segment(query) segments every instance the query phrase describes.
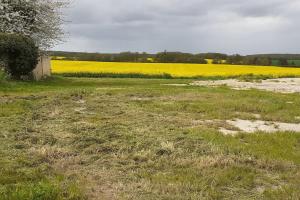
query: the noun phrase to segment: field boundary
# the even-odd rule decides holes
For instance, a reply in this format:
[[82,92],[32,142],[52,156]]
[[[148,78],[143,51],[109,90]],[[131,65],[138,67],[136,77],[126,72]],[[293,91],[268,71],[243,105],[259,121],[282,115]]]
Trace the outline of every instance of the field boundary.
[[299,78],[300,76],[294,75],[283,75],[279,76],[269,75],[265,75],[245,74],[241,75],[221,76],[188,76],[190,77],[182,76],[171,76],[173,75],[167,73],[159,74],[154,74],[132,73],[97,73],[83,72],[79,72],[77,73],[53,73],[53,75],[65,77],[87,78],[132,78],[153,79],[192,79],[211,80],[233,79],[252,80],[271,79],[276,78]]

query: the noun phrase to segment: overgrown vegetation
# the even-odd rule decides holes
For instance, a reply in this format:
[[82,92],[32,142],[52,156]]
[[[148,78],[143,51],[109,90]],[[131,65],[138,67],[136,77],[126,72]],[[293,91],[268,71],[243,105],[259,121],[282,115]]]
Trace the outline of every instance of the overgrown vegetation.
[[158,79],[172,79],[175,77],[173,77],[169,74],[166,73],[162,74],[156,74],[150,75],[152,74],[131,73],[109,73],[84,73],[77,72],[79,73],[65,73],[55,74],[57,75],[65,77],[71,77],[84,78],[82,77],[89,78],[139,78]]
[[0,34],[0,59],[4,66],[5,71],[14,79],[21,79],[22,76],[29,76],[30,74],[36,66],[38,61],[39,52],[37,47],[32,39],[24,36],[12,34]]
[[[0,144],[0,192],[2,199],[163,199],[300,199],[300,134],[291,132],[243,134],[235,136],[225,136],[218,132],[218,127],[226,125],[225,120],[237,118],[246,119],[254,119],[253,114],[259,114],[262,120],[300,123],[300,101],[299,94],[280,94],[255,90],[247,91],[234,91],[226,87],[212,88],[187,86],[179,87],[164,85],[169,83],[177,84],[190,83],[191,80],[170,79],[166,80],[146,79],[83,79],[57,77],[46,81],[37,82],[24,82],[4,81],[0,82]],[[206,124],[202,121],[215,119],[219,121]]]
[[66,77],[87,78],[130,78],[151,79],[191,79],[191,80],[195,79],[200,80],[218,80],[234,78],[238,79],[242,81],[250,81],[263,80],[275,78],[293,78],[298,77],[293,75],[287,76],[280,76],[264,75],[260,75],[248,74],[242,75],[220,76],[207,76],[181,77],[176,77],[166,73],[162,74],[151,74],[131,73],[125,74],[127,73],[93,73],[81,72],[83,73],[77,72],[79,73],[59,73],[55,74],[55,73],[52,75]]

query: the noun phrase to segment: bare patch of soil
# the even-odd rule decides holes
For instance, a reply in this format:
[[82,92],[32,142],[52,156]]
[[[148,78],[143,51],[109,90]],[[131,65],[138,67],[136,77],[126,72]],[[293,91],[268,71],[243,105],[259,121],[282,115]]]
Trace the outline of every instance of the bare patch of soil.
[[179,87],[190,86],[187,84],[163,84],[161,85],[170,86],[175,86]]
[[232,89],[239,90],[243,90],[256,89],[269,91],[283,93],[300,93],[300,78],[280,78],[276,79],[273,79],[263,80],[260,82],[247,82],[241,81],[234,79],[223,80],[211,81],[196,81],[190,84],[190,85],[197,86],[220,86],[225,85],[231,87]]
[[235,131],[229,130],[222,128],[219,129],[223,134],[228,135],[234,135],[241,131],[248,133],[252,133],[260,131],[270,133],[281,131],[283,131],[300,132],[300,124],[290,123],[274,122],[258,120],[254,121],[238,119],[234,120],[227,120],[226,122],[232,126],[233,126],[239,129],[240,131]]

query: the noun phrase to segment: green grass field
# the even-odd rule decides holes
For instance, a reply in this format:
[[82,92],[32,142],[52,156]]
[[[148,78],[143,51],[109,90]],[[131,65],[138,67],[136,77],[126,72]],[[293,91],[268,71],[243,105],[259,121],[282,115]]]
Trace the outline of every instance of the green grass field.
[[253,119],[253,114],[260,114],[263,120],[300,123],[300,94],[282,94],[255,90],[245,91],[237,91],[224,87],[215,88],[201,87],[176,87],[163,85],[171,83],[189,83],[193,80],[177,79],[84,79],[54,77],[50,80],[39,82],[28,82],[0,81],[0,199],[15,200],[23,199],[27,200],[62,199],[76,200],[87,199],[249,199],[300,199],[300,134],[291,132],[242,134],[235,136],[225,136],[218,131],[218,124],[198,124],[202,120],[213,120],[218,119],[221,123],[230,118]]
[[[292,66],[295,66],[300,67],[300,60],[288,60],[288,64]],[[279,65],[279,60],[272,60],[272,64],[275,65]]]

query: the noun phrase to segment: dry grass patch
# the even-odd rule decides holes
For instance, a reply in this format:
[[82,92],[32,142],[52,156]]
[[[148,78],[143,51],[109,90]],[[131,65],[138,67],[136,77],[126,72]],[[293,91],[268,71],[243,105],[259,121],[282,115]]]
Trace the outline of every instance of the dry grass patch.
[[[294,109],[300,105],[297,94],[274,94],[258,91],[233,91],[227,88],[180,87],[170,91],[170,86],[164,86],[169,80],[83,79],[54,79],[47,83],[17,83],[11,91],[7,91],[10,83],[0,85],[1,100],[0,113],[0,156],[1,182],[0,194],[12,195],[20,187],[29,193],[41,188],[47,194],[52,194],[51,190],[64,199],[197,199],[224,199],[228,198],[247,199],[255,198],[259,199],[280,198],[299,197],[300,134],[296,133],[252,134],[239,134],[234,137],[225,136],[219,133],[219,127],[235,130],[233,126],[227,124],[226,120],[242,116],[246,119],[255,119],[251,113],[260,114],[262,120],[274,119],[288,123],[294,123],[300,111]],[[78,112],[73,109],[82,107],[86,109]],[[285,104],[291,100],[295,104]],[[104,89],[99,90],[101,85]]]

